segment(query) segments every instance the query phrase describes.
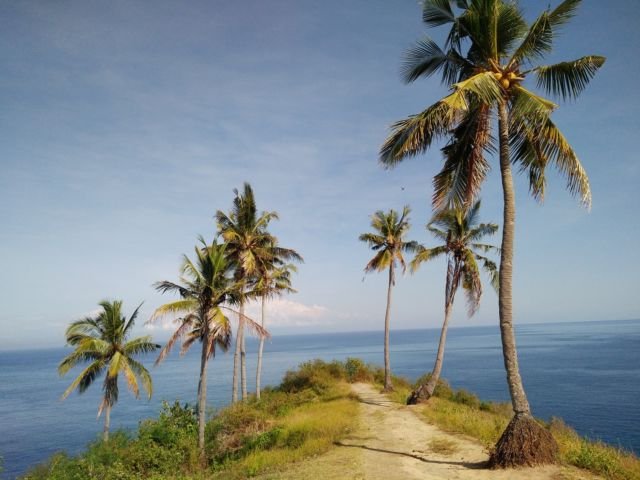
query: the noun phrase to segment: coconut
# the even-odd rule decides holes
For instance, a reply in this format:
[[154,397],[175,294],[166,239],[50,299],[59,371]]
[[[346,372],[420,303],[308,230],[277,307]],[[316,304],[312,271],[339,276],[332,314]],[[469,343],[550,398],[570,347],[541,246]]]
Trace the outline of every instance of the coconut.
[[510,81],[508,79],[504,78],[501,81],[501,85],[502,85],[504,89],[508,89],[510,85]]

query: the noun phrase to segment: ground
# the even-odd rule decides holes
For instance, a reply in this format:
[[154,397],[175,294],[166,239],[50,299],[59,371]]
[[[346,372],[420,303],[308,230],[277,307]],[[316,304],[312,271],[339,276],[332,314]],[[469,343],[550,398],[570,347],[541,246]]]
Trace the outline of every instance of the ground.
[[287,480],[316,478],[342,480],[370,479],[375,480],[451,480],[455,479],[464,480],[572,480],[597,478],[585,472],[571,468],[552,466],[511,470],[490,470],[486,468],[489,453],[480,445],[471,439],[449,434],[428,423],[417,414],[418,407],[405,406],[392,402],[372,385],[359,383],[351,386],[361,402],[359,428],[341,441],[328,453],[295,465],[286,472],[262,476],[264,480]]

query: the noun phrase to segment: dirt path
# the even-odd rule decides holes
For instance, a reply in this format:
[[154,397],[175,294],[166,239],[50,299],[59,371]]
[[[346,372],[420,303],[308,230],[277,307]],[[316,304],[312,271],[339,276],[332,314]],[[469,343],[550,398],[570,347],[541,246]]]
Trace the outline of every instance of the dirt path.
[[322,456],[300,463],[285,473],[266,477],[270,479],[294,479],[317,478],[337,480],[418,480],[572,480],[597,478],[578,470],[553,466],[512,470],[486,470],[488,454],[482,446],[472,440],[447,433],[421,419],[415,409],[392,402],[369,384],[353,384],[352,388],[359,398],[361,403],[359,428],[339,443],[337,448]]

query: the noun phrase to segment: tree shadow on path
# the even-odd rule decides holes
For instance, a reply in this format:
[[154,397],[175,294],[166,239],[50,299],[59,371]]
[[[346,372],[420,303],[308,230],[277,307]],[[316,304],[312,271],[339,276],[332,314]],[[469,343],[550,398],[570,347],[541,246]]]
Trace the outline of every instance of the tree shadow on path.
[[404,452],[371,447],[366,445],[358,444],[350,444],[337,441],[333,445],[344,447],[360,448],[371,451],[396,455],[409,457],[425,463],[451,465],[460,466],[469,469],[486,469],[489,463],[485,461],[479,462],[458,462],[454,461],[432,460],[416,454]]

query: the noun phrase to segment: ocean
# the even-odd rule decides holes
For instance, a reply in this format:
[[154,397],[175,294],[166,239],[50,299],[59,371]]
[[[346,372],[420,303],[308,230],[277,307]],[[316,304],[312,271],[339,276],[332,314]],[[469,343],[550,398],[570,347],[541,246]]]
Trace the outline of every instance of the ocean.
[[[516,326],[521,373],[534,415],[544,419],[559,417],[583,435],[640,453],[640,320],[524,325]],[[57,375],[56,366],[68,350],[60,349],[0,351],[0,453],[5,467],[0,478],[13,479],[55,452],[63,450],[71,454],[78,453],[102,431],[102,419],[96,419],[101,390],[99,382],[81,396],[75,393],[63,402],[59,397],[73,378],[72,373],[62,379]],[[508,394],[497,326],[450,328],[442,375],[456,388],[467,388],[485,400],[508,401]],[[263,385],[276,385],[286,371],[307,360],[318,358],[327,360],[354,357],[382,365],[383,332],[354,332],[323,334],[276,336],[265,347]],[[125,383],[121,378],[120,399],[112,413],[112,428],[134,429],[140,420],[157,415],[163,400],[195,403],[199,362],[198,345],[183,358],[175,352],[162,365],[151,369],[154,382],[154,398],[135,400],[126,389]],[[391,365],[394,373],[414,379],[431,369],[440,330],[391,330]],[[231,396],[232,352],[219,355],[210,363],[208,381],[208,404],[217,409],[227,404]],[[256,342],[250,341],[247,346],[249,386],[255,383]],[[144,363],[151,365],[154,358],[147,358]]]

